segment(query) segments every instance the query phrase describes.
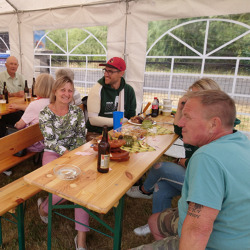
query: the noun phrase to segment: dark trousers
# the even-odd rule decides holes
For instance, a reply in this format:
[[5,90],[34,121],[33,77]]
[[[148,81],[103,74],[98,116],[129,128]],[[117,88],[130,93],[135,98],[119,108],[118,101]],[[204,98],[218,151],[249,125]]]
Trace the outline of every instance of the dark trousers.
[[24,112],[25,111],[17,111],[17,112],[6,115],[3,115],[1,119],[0,120],[0,138],[5,136],[7,132],[7,127],[13,127],[17,121],[18,122],[20,120]]

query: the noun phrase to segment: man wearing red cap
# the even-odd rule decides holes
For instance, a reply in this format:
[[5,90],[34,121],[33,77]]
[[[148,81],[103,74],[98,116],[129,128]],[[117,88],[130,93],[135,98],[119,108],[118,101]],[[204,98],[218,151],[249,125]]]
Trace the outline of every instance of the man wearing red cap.
[[134,90],[130,85],[126,83],[123,77],[126,69],[125,61],[121,58],[117,57],[112,57],[107,63],[103,64],[99,64],[99,66],[105,66],[104,70],[103,68],[104,75],[92,88],[88,96],[87,107],[88,105],[88,120],[86,126],[88,130],[87,137],[87,141],[88,141],[102,133],[103,126],[106,125],[111,129],[113,128],[113,111],[120,111],[124,112],[124,121],[136,115],[136,98]]

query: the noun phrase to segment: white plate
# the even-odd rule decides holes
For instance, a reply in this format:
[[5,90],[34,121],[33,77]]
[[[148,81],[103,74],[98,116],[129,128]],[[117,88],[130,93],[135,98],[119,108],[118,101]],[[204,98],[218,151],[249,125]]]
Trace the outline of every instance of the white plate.
[[59,179],[66,180],[73,180],[77,178],[81,172],[81,171],[77,166],[70,164],[62,164],[57,166],[53,169],[55,174]]
[[[133,125],[140,126],[143,124],[134,123],[130,120],[128,120],[128,124],[129,123]],[[152,125],[155,125],[156,123],[156,121],[153,121]]]
[[128,120],[128,123],[133,124],[131,125],[141,126],[142,124],[135,123],[130,120]]

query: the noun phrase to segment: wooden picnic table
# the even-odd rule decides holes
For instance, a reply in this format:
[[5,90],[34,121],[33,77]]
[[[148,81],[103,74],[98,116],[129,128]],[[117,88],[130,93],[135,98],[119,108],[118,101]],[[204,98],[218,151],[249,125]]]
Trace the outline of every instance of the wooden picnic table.
[[[143,175],[163,154],[172,144],[178,136],[174,134],[155,135],[152,139],[149,137],[146,141],[156,150],[150,152],[130,153],[130,160],[122,162],[110,161],[110,171],[105,174],[97,172],[97,153],[91,147],[91,141],[61,157],[24,176],[25,181],[42,189],[50,193],[55,194],[72,202],[101,214],[105,214],[113,207],[117,208],[115,215],[116,219],[114,233],[114,249],[120,249],[123,206],[123,197],[132,185],[143,176]],[[72,164],[77,166],[82,170],[79,178],[69,181],[59,179],[54,173],[53,169],[62,164]],[[48,249],[51,249],[51,232],[52,204],[52,199],[50,194],[49,205],[49,219],[48,242]],[[173,123],[173,118],[160,116],[153,119],[159,122],[163,126],[168,128],[173,131],[173,125],[162,123],[172,121]]]
[[[6,104],[6,110],[2,111],[0,109],[0,120],[2,116],[5,115],[19,111],[20,110],[14,109],[9,108],[9,105],[14,103],[19,104],[25,104],[24,97],[9,97],[9,102],[10,103]],[[31,97],[31,101],[33,101],[37,98]]]

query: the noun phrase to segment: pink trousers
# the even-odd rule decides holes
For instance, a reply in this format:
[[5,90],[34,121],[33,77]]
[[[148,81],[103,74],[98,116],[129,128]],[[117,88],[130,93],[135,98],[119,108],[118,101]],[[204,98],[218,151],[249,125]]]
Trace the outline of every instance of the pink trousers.
[[[88,225],[89,225],[89,214],[81,208],[75,208],[75,220],[83,224]],[[54,152],[49,152],[45,151],[43,155],[42,165],[44,165],[60,157],[60,155]],[[61,200],[62,198],[56,195],[52,195],[52,204],[61,204],[65,202],[66,201],[65,199]],[[82,231],[84,232],[89,231],[89,228],[77,223],[75,223],[75,229],[78,231]],[[43,202],[41,205],[44,212],[48,213],[48,196]],[[60,202],[60,203],[57,202],[61,201]]]

